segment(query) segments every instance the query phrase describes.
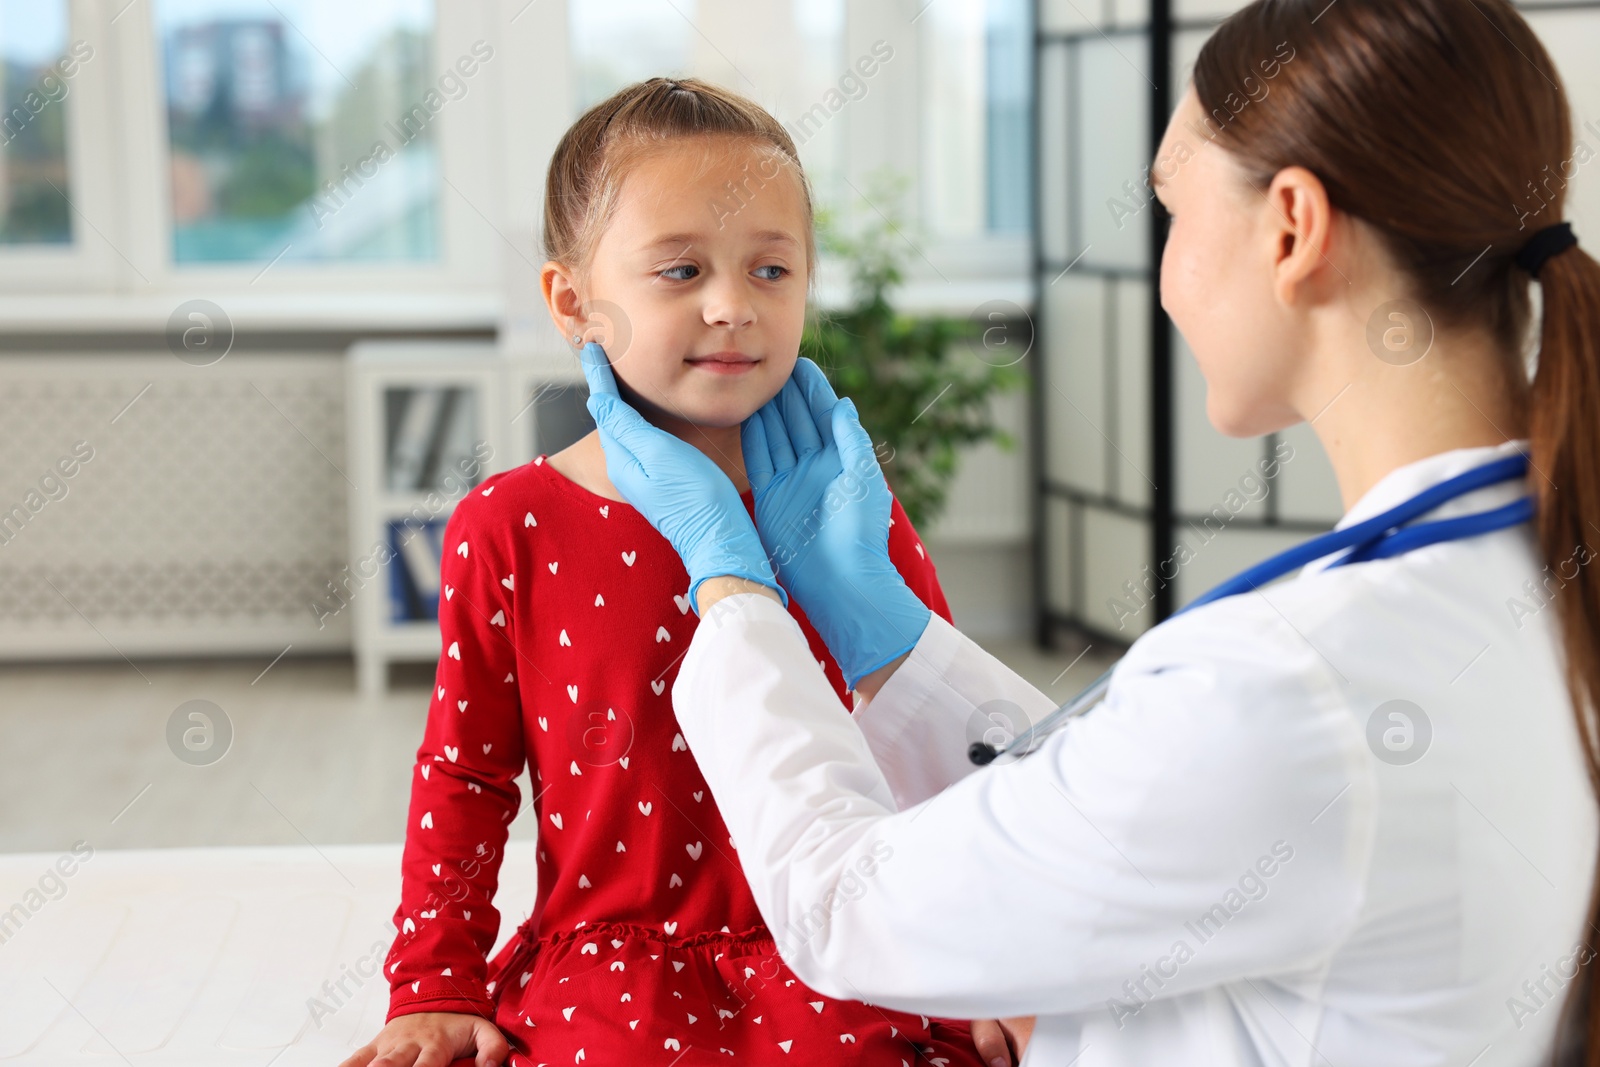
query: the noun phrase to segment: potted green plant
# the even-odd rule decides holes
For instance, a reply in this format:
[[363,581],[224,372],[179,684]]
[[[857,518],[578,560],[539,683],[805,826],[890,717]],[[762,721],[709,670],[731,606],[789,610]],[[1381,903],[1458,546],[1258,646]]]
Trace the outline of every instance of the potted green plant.
[[903,281],[901,262],[910,244],[898,211],[904,190],[904,180],[882,175],[874,184],[866,224],[847,234],[833,211],[820,208],[816,214],[819,245],[848,264],[852,292],[846,307],[826,312],[814,310],[804,332],[800,353],[816,361],[838,393],[851,397],[884,465],[885,477],[913,524],[924,530],[941,514],[962,450],[990,439],[1006,450],[1015,448],[1015,437],[993,424],[989,400],[996,394],[1026,385],[1029,377],[1011,364],[1015,357],[992,347],[994,325],[975,318],[902,315],[890,304],[889,292]]

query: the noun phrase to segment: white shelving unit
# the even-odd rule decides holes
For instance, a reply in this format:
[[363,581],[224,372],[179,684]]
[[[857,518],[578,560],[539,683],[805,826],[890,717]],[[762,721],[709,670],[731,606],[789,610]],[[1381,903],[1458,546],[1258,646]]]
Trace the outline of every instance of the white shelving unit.
[[433,660],[440,652],[437,610],[440,541],[455,503],[492,473],[516,465],[502,408],[505,364],[493,343],[365,342],[352,346],[347,355],[348,449],[355,487],[350,494],[350,546],[346,602],[353,615],[353,638],[359,688],[365,696],[381,693],[386,687],[389,663]]
[[349,349],[346,368],[349,465],[356,487],[351,491],[346,603],[353,616],[353,641],[359,688],[365,696],[385,690],[391,662],[434,662],[440,652],[437,606],[441,537],[456,502],[491,474],[524,465],[539,454],[556,452],[591,430],[581,370],[574,356],[507,355],[493,343],[427,342],[362,342]]

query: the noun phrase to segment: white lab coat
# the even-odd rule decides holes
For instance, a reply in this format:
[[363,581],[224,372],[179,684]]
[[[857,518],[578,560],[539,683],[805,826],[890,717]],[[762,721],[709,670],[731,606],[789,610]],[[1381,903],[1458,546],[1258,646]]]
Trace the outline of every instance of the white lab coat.
[[[672,691],[677,716],[729,828],[756,900],[791,968],[820,993],[957,1019],[1037,1014],[1025,1067],[1215,1064],[1373,1067],[1386,1064],[1533,1065],[1549,1048],[1582,933],[1600,829],[1558,660],[1557,619],[1524,589],[1544,571],[1527,526],[1345,568],[1312,567],[1262,593],[1232,597],[1174,618],[1140,638],[1118,668],[1105,704],[1050,737],[1034,755],[976,771],[965,752],[999,699],[1037,718],[1056,704],[935,615],[904,665],[854,717],[841,708],[791,617],[768,597],[728,597],[702,619]],[[1341,526],[1369,517],[1448,477],[1511,451],[1504,446],[1447,452],[1393,471],[1358,502]],[[1439,518],[1504,504],[1526,489],[1513,483],[1477,491],[1433,513]],[[1419,716],[1382,721],[1369,745],[1368,718],[1392,699],[1420,706],[1432,729],[1424,750]],[[1377,758],[1394,747],[1425,754],[1401,766]]]

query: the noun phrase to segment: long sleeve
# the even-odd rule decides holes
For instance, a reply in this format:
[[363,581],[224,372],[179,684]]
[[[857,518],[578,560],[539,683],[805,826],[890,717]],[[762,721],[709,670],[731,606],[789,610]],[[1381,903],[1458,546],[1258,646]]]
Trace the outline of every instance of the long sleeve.
[[417,753],[403,854],[401,901],[393,919],[399,932],[384,965],[392,987],[388,1017],[422,1011],[445,1011],[494,1016],[485,960],[499,933],[500,915],[492,903],[510,822],[521,804],[515,779],[524,768],[525,754],[517,679],[519,669],[513,607],[516,577],[499,542],[482,494],[488,483],[462,500],[447,523],[441,569],[440,629],[442,646],[423,739]]
[[[1051,737],[1031,757],[971,773],[928,800],[901,811],[860,727],[832,699],[789,616],[767,598],[747,594],[725,598],[703,618],[672,692],[679,724],[727,821],[756,901],[797,977],[820,992],[928,1014],[973,1018],[1101,1010],[1149,965],[1161,970],[1163,996],[1184,993],[1271,969],[1323,960],[1356,919],[1375,790],[1361,737],[1312,651],[1293,654],[1267,609],[1235,604],[1258,613],[1219,625],[1196,612],[1177,621],[1182,636],[1149,640],[1125,661],[1105,705]],[[983,694],[927,684],[930,704],[972,706]],[[959,649],[948,678],[961,686],[985,677]],[[1192,946],[1172,970],[1175,944]]]
[[858,707],[854,718],[901,809],[921,802],[978,769],[967,756],[971,743],[983,740],[1007,741],[1054,710],[1056,703],[960,632],[943,617],[934,617],[910,655],[871,700]]
[[929,627],[909,657],[872,700],[856,709],[856,719],[887,779],[899,808],[920,802],[975,769],[966,756],[969,744],[998,729],[1007,739],[1054,708],[1054,702],[957,631],[933,563],[897,499],[893,505],[888,545],[890,556],[911,589],[933,612]]

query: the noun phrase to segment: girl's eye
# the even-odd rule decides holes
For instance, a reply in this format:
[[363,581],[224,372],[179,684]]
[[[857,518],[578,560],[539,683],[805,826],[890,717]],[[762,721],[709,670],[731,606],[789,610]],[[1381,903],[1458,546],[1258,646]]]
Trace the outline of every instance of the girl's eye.
[[658,276],[664,276],[668,277],[672,280],[689,280],[689,277],[678,276],[672,272],[678,271],[698,271],[698,267],[691,264],[683,264],[658,272]]
[[765,278],[764,280],[775,281],[780,280],[782,277],[791,273],[788,269],[777,265],[770,265],[758,268],[756,272],[765,271],[775,271],[779,274]]

